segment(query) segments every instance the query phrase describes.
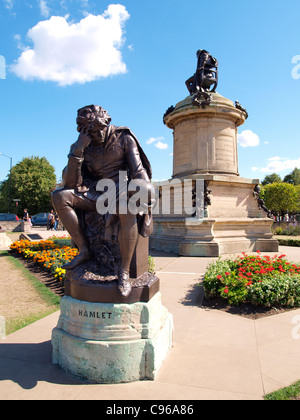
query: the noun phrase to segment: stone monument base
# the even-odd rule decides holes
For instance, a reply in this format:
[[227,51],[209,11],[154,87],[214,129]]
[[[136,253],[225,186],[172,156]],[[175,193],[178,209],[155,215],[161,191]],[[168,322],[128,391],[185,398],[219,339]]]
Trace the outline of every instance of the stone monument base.
[[61,313],[57,327],[52,331],[53,363],[58,365],[67,372],[80,379],[93,383],[118,383],[142,380],[153,380],[172,345],[172,331],[173,327],[172,316],[161,303],[161,295],[159,291],[150,301],[128,304],[96,303],[80,301],[68,296],[64,296],[61,302]]
[[[192,218],[172,219],[161,218],[155,220],[155,224],[160,232],[152,236],[150,242],[151,248],[168,252],[173,252],[182,256],[205,257],[216,257],[228,254],[247,252],[254,252],[258,250],[265,252],[278,252],[278,241],[272,238],[270,231],[270,223],[268,219],[232,218],[221,218],[215,219],[207,218],[202,221]],[[179,232],[183,232],[181,236]]]
[[8,247],[10,246],[12,242],[8,236],[7,236],[5,232],[0,232],[0,247]]
[[27,221],[22,221],[20,225],[20,231],[23,232],[30,232],[31,230],[31,223]]
[[[150,248],[176,253],[183,256],[216,257],[226,254],[257,251],[268,252],[278,252],[278,242],[273,236],[272,230],[273,220],[267,217],[266,212],[260,208],[254,194],[254,188],[258,184],[258,180],[247,179],[236,176],[206,175],[197,174],[186,178],[191,182],[199,180],[206,183],[210,203],[206,205],[204,217],[200,219],[180,214],[181,209],[184,208],[182,201],[185,178],[177,178],[181,181],[175,184],[170,194],[170,208],[174,210],[174,214],[164,214],[161,210],[154,218],[154,229],[150,239]],[[164,184],[161,191],[164,195]]]
[[2,316],[0,316],[0,339],[4,339],[6,336],[6,322],[4,317]]

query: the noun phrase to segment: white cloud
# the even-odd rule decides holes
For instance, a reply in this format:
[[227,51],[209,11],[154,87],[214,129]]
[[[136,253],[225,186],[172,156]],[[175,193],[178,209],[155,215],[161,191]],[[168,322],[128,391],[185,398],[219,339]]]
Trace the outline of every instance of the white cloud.
[[266,167],[265,167],[260,170],[261,172],[270,173],[276,173],[281,172],[287,170],[292,170],[296,167],[300,168],[300,158],[296,159],[294,159],[282,158],[277,156],[268,159],[268,163]]
[[49,6],[48,8],[47,1],[45,0],[38,0],[40,11],[42,16],[45,17],[49,17],[50,13]]
[[169,149],[167,148],[169,147],[167,143],[164,143],[160,141],[158,141],[155,145],[155,147],[161,150]]
[[167,143],[163,142],[164,139],[165,141],[164,137],[155,137],[157,138],[151,137],[146,142],[146,144],[151,145],[149,144],[154,144],[155,147],[161,150],[168,149],[168,147],[169,147]]
[[126,72],[126,66],[122,59],[120,50],[124,42],[124,26],[129,16],[125,6],[118,4],[111,4],[102,15],[94,15],[90,14],[77,23],[69,23],[66,17],[53,16],[48,20],[42,21],[28,31],[28,38],[33,42],[33,48],[27,48],[10,68],[16,75],[25,80],[39,79],[39,80],[56,82],[61,86],[71,85],[75,83],[83,83]]
[[237,139],[239,145],[243,147],[254,147],[258,146],[260,142],[259,138],[260,137],[251,130],[244,130],[242,133],[238,134]]
[[151,144],[152,144],[157,141],[157,139],[153,137],[149,138],[146,142],[146,144],[150,145]]
[[4,5],[7,9],[11,10],[12,9],[14,4],[13,5],[13,0],[2,0],[4,1]]
[[252,171],[255,172],[259,170],[259,168],[254,166],[254,167],[251,168]]
[[155,137],[157,138],[152,137],[150,138],[146,141],[146,145],[147,144],[149,145],[159,141],[164,140],[164,137]]

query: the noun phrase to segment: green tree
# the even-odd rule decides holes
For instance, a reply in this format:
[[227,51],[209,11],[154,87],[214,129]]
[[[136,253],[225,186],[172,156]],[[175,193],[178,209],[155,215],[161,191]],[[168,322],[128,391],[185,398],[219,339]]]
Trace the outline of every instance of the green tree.
[[[34,156],[25,158],[13,167],[11,173],[11,199],[20,199],[19,208],[19,215],[23,213],[23,209],[27,208],[30,215],[40,212],[48,212],[51,207],[51,199],[50,194],[56,184],[55,170],[45,157],[32,157]],[[0,185],[0,212],[7,212],[7,207],[9,192],[9,175],[6,180]],[[11,205],[11,209],[15,208],[13,202]]]
[[284,181],[284,182],[289,183],[295,185],[300,185],[300,170],[299,168],[295,168],[291,173],[285,176]]
[[267,175],[262,182],[263,187],[264,186],[273,183],[281,183],[282,181],[281,177],[278,174],[274,173],[273,174]]
[[298,205],[297,200],[297,194],[296,187],[288,183],[274,183],[265,185],[262,189],[262,197],[265,201],[266,207],[272,211],[282,215],[287,212],[292,212],[296,210]]
[[298,185],[294,188],[296,189],[297,201],[297,206],[296,211],[299,212],[300,212],[300,185]]

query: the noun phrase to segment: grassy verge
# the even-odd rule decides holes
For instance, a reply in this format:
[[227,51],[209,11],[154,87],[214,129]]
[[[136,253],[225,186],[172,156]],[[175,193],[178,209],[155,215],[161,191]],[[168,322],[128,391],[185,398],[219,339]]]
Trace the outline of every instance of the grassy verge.
[[268,394],[263,398],[266,400],[296,400],[300,399],[300,381],[299,381],[294,384],[288,387],[286,387],[272,393]]
[[7,320],[6,327],[6,333],[7,335],[36,321],[58,310],[60,305],[60,297],[55,294],[44,285],[37,280],[34,275],[31,274],[17,259],[12,256],[6,251],[0,251],[0,254],[6,257],[11,263],[20,273],[34,288],[36,292],[42,299],[45,303],[45,309],[34,314],[28,314],[24,313],[21,317],[17,317]]
[[55,312],[60,308],[58,307],[54,307],[56,308],[51,308],[50,307],[48,311],[42,311],[34,315],[28,316],[24,315],[23,317],[15,318],[11,319],[6,322],[6,335],[8,335],[33,323]]
[[25,278],[27,278],[34,287],[38,294],[44,299],[47,304],[51,305],[55,305],[59,306],[60,302],[60,297],[56,295],[43,284],[38,281],[34,276],[21,264],[22,263],[12,256],[6,251],[2,251],[1,254],[3,254],[8,257],[9,261],[19,270]]

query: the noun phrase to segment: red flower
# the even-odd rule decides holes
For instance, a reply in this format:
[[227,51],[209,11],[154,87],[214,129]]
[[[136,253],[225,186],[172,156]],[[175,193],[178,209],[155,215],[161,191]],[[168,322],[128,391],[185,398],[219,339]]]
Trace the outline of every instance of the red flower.
[[227,286],[224,290],[224,293],[227,294],[229,293]]
[[229,272],[225,272],[225,275],[228,276],[231,274]]
[[217,279],[221,280],[219,279],[222,279],[222,275],[218,275],[217,278]]

